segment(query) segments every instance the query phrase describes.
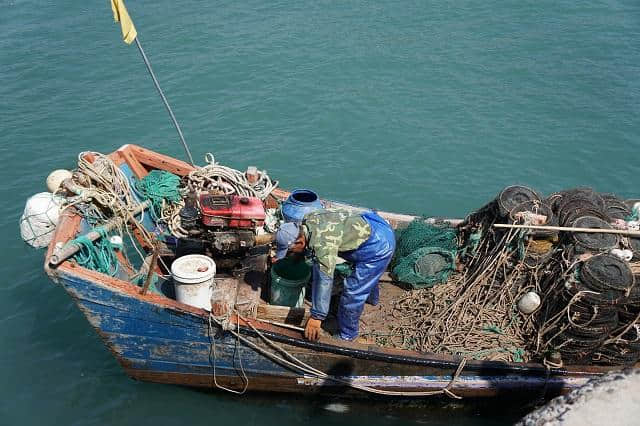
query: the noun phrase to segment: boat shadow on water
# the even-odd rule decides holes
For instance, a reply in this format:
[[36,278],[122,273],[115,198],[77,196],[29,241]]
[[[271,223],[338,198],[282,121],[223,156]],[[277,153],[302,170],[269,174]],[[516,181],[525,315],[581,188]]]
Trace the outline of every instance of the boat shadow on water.
[[[326,420],[347,424],[361,421],[371,425],[378,424],[404,424],[408,422],[433,425],[443,425],[474,423],[502,425],[513,424],[535,408],[544,404],[544,399],[533,400],[529,397],[521,396],[505,396],[497,399],[475,398],[466,398],[460,401],[443,396],[413,399],[376,396],[362,393],[359,397],[339,395],[340,390],[348,391],[348,386],[338,390],[333,384],[319,387],[314,394],[293,394],[281,395],[268,392],[254,392],[240,396],[221,393],[211,389],[183,387],[184,391],[207,395],[218,400],[233,403],[240,402],[256,407],[276,407],[295,412],[297,417],[312,419],[319,422]],[[327,372],[337,376],[348,376],[353,371],[347,362],[340,362]]]

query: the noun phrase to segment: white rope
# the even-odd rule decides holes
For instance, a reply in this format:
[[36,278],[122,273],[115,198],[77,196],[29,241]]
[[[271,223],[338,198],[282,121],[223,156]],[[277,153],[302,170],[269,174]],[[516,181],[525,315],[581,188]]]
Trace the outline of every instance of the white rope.
[[[250,183],[244,172],[216,163],[214,155],[208,152],[205,156],[206,166],[195,168],[186,178],[186,187],[182,189],[184,194],[195,194],[197,203],[199,201],[200,193],[212,191],[225,195],[237,194],[241,196],[256,197],[264,201],[278,185],[278,181],[272,181],[266,171],[258,171],[258,178],[254,183]],[[179,213],[185,203],[181,203],[164,206],[161,213],[161,218],[168,226],[171,233],[175,236],[181,238],[189,237],[188,231],[182,228]]]
[[[81,152],[78,157],[78,168],[74,174],[74,182],[78,187],[82,188],[80,196],[64,207],[67,208],[77,204],[85,204],[93,207],[92,211],[100,220],[107,220],[109,215],[106,215],[96,207],[96,203],[101,206],[114,217],[124,218],[123,225],[118,230],[119,236],[127,235],[131,241],[132,245],[143,262],[145,257],[136,244],[136,240],[126,224],[130,222],[135,226],[143,240],[150,246],[154,246],[153,235],[142,225],[143,215],[140,220],[136,220],[131,212],[141,204],[134,195],[133,189],[126,174],[106,155],[96,152]],[[158,259],[168,271],[167,266],[161,258]],[[93,162],[88,161],[88,157],[93,157]]]
[[[214,333],[213,335],[212,319],[218,323],[211,313],[209,313],[209,319],[208,323],[209,337],[211,341],[211,348],[209,356],[213,356],[213,382],[217,388],[236,394],[241,395],[245,393],[248,387],[249,382],[242,363],[242,358],[238,356],[240,367],[242,380],[244,385],[242,390],[238,391],[238,390],[231,389],[221,385],[217,381],[216,366],[217,362],[217,358],[215,338]],[[236,339],[234,354],[234,361],[235,363],[236,356],[239,352],[240,345],[239,344],[239,338]],[[237,324],[237,334],[239,337],[240,330],[239,321]],[[223,331],[227,327],[222,327]],[[227,318],[226,322],[228,322]]]
[[255,183],[250,183],[244,173],[235,169],[221,165],[215,162],[215,158],[210,152],[205,155],[206,165],[191,172],[187,177],[189,189],[193,192],[199,193],[205,190],[217,190],[224,194],[236,194],[242,196],[250,196],[265,200],[273,190],[277,187],[278,183],[271,180],[266,171],[258,171],[258,177]]

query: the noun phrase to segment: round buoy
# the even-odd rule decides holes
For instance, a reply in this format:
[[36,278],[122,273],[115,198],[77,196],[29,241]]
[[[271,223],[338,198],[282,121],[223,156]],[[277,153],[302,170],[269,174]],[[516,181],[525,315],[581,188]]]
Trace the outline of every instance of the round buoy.
[[541,300],[539,296],[536,292],[529,292],[524,295],[521,298],[518,302],[517,306],[519,311],[524,314],[530,314],[537,310],[541,303]]
[[72,173],[70,171],[63,169],[59,169],[51,172],[47,177],[46,182],[47,188],[49,192],[54,193],[59,189],[63,181],[72,177]]
[[50,242],[59,220],[59,215],[64,199],[47,192],[43,192],[34,195],[27,200],[23,214],[20,220],[20,226],[21,236],[24,241],[33,247],[38,248],[47,246]]

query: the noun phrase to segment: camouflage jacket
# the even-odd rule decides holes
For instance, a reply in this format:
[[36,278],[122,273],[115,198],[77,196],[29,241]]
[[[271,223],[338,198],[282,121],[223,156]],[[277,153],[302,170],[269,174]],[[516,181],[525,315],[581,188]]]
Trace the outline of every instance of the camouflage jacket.
[[344,210],[330,209],[324,209],[309,213],[305,217],[303,223],[307,239],[307,248],[311,251],[313,260],[319,264],[320,270],[329,277],[333,276],[337,259],[339,252],[349,251],[357,248],[371,236],[371,228],[368,222],[358,213],[352,213]]

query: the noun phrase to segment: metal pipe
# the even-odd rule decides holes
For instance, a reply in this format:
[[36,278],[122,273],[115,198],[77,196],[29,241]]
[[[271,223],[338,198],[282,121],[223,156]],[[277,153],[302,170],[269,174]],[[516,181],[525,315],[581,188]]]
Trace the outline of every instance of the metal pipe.
[[544,230],[565,231],[569,232],[592,233],[617,234],[631,236],[640,236],[640,231],[613,229],[589,228],[564,227],[556,226],[523,225],[510,224],[494,224],[493,226],[497,228],[510,228],[523,229]]

